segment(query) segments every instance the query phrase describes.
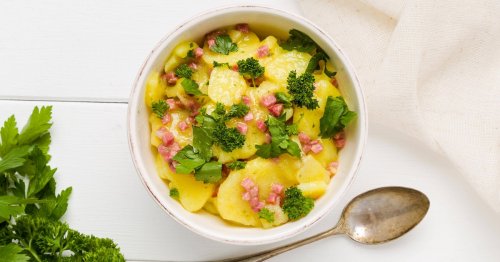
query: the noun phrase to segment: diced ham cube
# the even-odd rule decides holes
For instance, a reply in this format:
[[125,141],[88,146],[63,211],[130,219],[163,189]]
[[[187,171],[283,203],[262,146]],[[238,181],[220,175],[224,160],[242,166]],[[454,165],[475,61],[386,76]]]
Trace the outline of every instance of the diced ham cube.
[[277,103],[279,104],[275,104],[268,107],[268,109],[273,116],[277,117],[281,115],[283,111],[283,104]]
[[267,130],[267,126],[264,121],[259,119],[259,120],[256,121],[257,128],[263,132],[266,132]]
[[311,140],[309,136],[303,132],[300,132],[298,135],[299,140],[301,143],[302,144],[308,144]]
[[166,115],[165,113],[162,119],[162,124],[166,124],[171,122],[172,118],[170,114],[166,113]]
[[247,113],[243,118],[243,119],[245,122],[249,122],[249,121],[253,120],[253,113],[251,112]]
[[331,80],[331,82],[334,87],[338,87],[338,82],[336,78],[337,77],[332,77]]
[[250,190],[251,187],[255,186],[255,184],[252,179],[248,178],[246,178],[242,180],[241,185],[244,189],[249,190]]
[[198,59],[202,57],[204,53],[202,48],[198,47],[194,50],[194,55],[196,59]]
[[259,58],[263,58],[268,56],[269,54],[269,47],[267,45],[264,45],[260,46],[257,50],[257,57]]
[[169,109],[169,110],[173,110],[178,108],[178,104],[177,101],[171,98],[170,98],[166,100],[167,105],[168,103]]
[[281,184],[277,183],[273,183],[271,186],[271,191],[277,194],[281,194],[283,192],[284,186]]
[[240,133],[244,135],[248,132],[248,128],[247,124],[243,123],[239,122],[241,123],[237,123],[237,129]]
[[336,174],[338,166],[339,165],[337,161],[334,161],[328,164],[328,172],[329,170],[332,174]]
[[344,139],[336,139],[338,140],[334,140],[334,143],[337,148],[343,148],[345,146],[346,140]]
[[178,128],[182,131],[184,131],[188,129],[189,128],[189,124],[187,123],[185,122],[187,121],[182,121],[178,123]]
[[236,72],[238,72],[239,68],[237,64],[234,64],[231,69]]
[[198,63],[192,62],[188,64],[189,65],[187,66],[193,70],[197,70],[198,67],[197,64]]
[[170,131],[166,130],[163,135],[162,137],[162,141],[165,146],[169,146],[173,144],[174,140],[174,136]]
[[311,147],[311,151],[316,154],[322,151],[323,149],[323,148],[322,144],[318,143],[314,144],[312,144]]
[[168,72],[163,76],[165,81],[166,81],[168,85],[172,85],[171,86],[176,84],[178,79],[175,75],[175,73],[173,72]]
[[209,47],[210,48],[214,46],[215,44],[215,39],[209,39],[208,38],[207,43]]
[[243,96],[242,99],[243,103],[248,106],[250,106],[251,101],[249,97],[247,96]]
[[237,30],[243,33],[248,33],[249,31],[249,25],[245,23],[240,23],[242,24],[238,24],[235,26],[236,30]]
[[307,154],[310,150],[311,152],[311,145],[309,144],[304,144],[302,147],[303,152]]
[[270,94],[261,98],[261,101],[260,101],[263,106],[267,108],[268,107],[275,104],[277,101],[277,100],[274,94]]

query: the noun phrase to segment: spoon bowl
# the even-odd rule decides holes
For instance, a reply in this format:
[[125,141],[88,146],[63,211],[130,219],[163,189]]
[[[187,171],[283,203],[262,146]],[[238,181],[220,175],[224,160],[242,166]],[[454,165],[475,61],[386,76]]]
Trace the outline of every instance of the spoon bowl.
[[360,243],[367,244],[377,244],[386,242],[397,238],[405,234],[413,228],[425,217],[430,205],[429,199],[422,193],[414,189],[402,187],[383,187],[368,191],[357,196],[347,204],[343,211],[340,219],[335,227],[322,233],[313,236],[293,243],[257,254],[226,260],[223,261],[239,261],[254,262],[263,261],[282,253],[304,245],[333,235],[342,234],[346,234],[352,239]]

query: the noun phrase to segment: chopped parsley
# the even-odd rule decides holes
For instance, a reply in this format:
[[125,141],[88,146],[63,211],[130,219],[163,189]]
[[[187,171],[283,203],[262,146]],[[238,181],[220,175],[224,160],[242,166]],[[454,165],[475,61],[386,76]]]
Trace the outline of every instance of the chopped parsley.
[[163,118],[165,113],[169,108],[169,105],[163,100],[159,100],[157,101],[152,103],[152,109],[153,113],[157,115],[158,118]]
[[287,214],[290,220],[296,220],[301,218],[305,216],[313,209],[314,205],[314,201],[312,198],[306,197],[303,195],[301,190],[296,187],[291,187],[286,189],[282,207],[284,212]]
[[288,83],[287,88],[289,92],[292,96],[292,103],[299,107],[305,107],[310,110],[315,109],[319,107],[318,100],[314,98],[314,94],[313,92],[315,88],[314,85],[315,77],[310,73],[305,72],[305,73],[298,77],[297,76],[296,71],[291,71],[288,76],[287,83]]
[[244,169],[246,165],[246,162],[237,160],[237,161],[232,162],[227,164],[227,167],[233,170],[237,170]]
[[257,150],[256,155],[265,158],[274,158],[279,156],[284,153],[287,153],[291,155],[296,157],[300,157],[300,149],[297,143],[290,139],[285,122],[285,116],[283,115],[277,118],[270,115],[266,123],[268,127],[271,137],[271,143],[267,144],[258,145],[256,146]]
[[222,150],[226,152],[230,152],[238,148],[243,147],[245,140],[245,136],[240,133],[236,128],[231,128],[227,127],[224,123],[218,123],[213,130],[213,136],[215,140],[215,144],[219,145],[222,149]]
[[227,55],[231,52],[234,52],[238,50],[238,48],[236,44],[232,42],[231,38],[226,34],[222,35],[219,35],[215,37],[215,44],[210,47],[210,49],[214,52],[222,54]]
[[287,125],[286,128],[287,134],[290,136],[294,135],[298,135],[299,131],[298,133],[298,125],[296,124],[290,124],[292,125]]
[[249,107],[246,105],[242,103],[238,103],[240,104],[235,104],[231,106],[228,112],[225,116],[226,120],[228,120],[232,118],[240,118],[245,116],[249,111]]
[[182,86],[187,94],[196,95],[200,95],[204,94],[199,90],[199,85],[194,81],[190,79],[184,79],[181,83]]
[[176,68],[175,73],[178,77],[187,78],[185,79],[190,79],[193,73],[193,70],[188,66],[189,65],[183,64]]
[[283,49],[291,51],[292,50],[296,50],[301,52],[305,52],[309,53],[315,50],[318,46],[308,35],[296,29],[291,29],[289,32],[289,38],[284,42],[280,45]]
[[320,51],[313,55],[313,56],[310,60],[306,69],[305,72],[310,73],[312,74],[314,71],[319,69],[319,64],[320,60],[325,62],[324,69],[324,73],[329,77],[334,77],[337,73],[333,71],[329,71],[327,68],[326,63],[329,58],[327,54],[323,51]]
[[345,101],[342,97],[336,97],[328,96],[327,100],[324,113],[320,121],[320,135],[324,138],[332,137],[334,135],[344,129],[346,125],[356,118],[357,114],[354,112],[349,110]]
[[179,194],[179,190],[176,188],[171,188],[169,194],[169,196],[175,199],[179,199],[180,195]]
[[213,65],[214,69],[216,67],[222,66],[226,66],[229,67],[229,63],[218,63],[217,61],[213,61]]
[[264,74],[265,70],[265,68],[259,64],[259,61],[252,57],[242,60],[237,61],[238,69],[239,73],[245,78],[247,79],[251,79],[254,87],[256,86],[255,83],[255,79],[260,77]]
[[175,167],[177,173],[182,174],[190,174],[194,172],[195,179],[199,181],[203,181],[205,183],[215,183],[219,181],[222,177],[222,164],[216,161],[212,161],[208,162],[200,156],[191,145],[188,145],[181,149],[173,158],[178,163]]
[[292,97],[289,95],[283,92],[276,92],[275,95],[276,98],[278,103],[282,103],[285,108],[289,108],[292,107]]
[[273,223],[275,219],[274,216],[275,214],[267,208],[262,208],[258,213],[259,218],[263,219],[270,223]]

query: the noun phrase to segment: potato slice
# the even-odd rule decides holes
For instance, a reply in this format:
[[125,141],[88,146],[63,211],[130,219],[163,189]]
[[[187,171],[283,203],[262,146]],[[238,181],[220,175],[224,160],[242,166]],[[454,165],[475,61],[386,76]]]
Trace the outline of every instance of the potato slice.
[[296,70],[298,76],[304,73],[310,60],[311,56],[310,54],[293,50],[289,52],[285,52],[276,56],[273,60],[266,64],[265,77],[278,84],[278,85],[286,87],[287,83],[287,79],[290,71]]
[[208,95],[212,101],[216,102],[220,102],[227,106],[239,103],[243,94],[244,94],[247,86],[246,82],[240,74],[226,67],[217,67],[212,70],[210,78],[208,89]]
[[263,228],[269,228],[273,227],[278,226],[285,223],[289,220],[288,216],[286,215],[281,207],[277,205],[267,205],[263,208],[267,208],[270,212],[274,213],[274,221],[272,222],[268,222],[267,220],[260,218]]
[[160,177],[161,178],[165,180],[172,181],[173,179],[173,174],[176,172],[173,172],[170,168],[168,164],[163,158],[160,154],[156,154],[156,157],[155,162],[158,174]]
[[326,190],[328,185],[323,181],[315,181],[317,182],[312,182],[302,183],[297,186],[302,192],[304,196],[309,197],[316,199],[320,197],[324,194]]
[[329,163],[333,162],[331,161],[336,161],[338,157],[337,150],[332,140],[328,138],[326,139],[321,139],[322,147],[323,145],[323,150],[320,152],[316,154],[311,153],[314,158],[319,162],[320,162],[323,167],[327,168]]
[[213,194],[215,186],[209,183],[206,184],[201,181],[196,181],[194,175],[190,174],[178,174],[172,172],[171,188],[177,188],[179,192],[179,201],[182,205],[187,211],[194,212],[199,210],[203,207]]
[[150,138],[150,142],[152,146],[157,147],[162,143],[161,139],[156,135],[156,131],[162,127],[162,124],[161,119],[158,118],[156,114],[152,113],[151,112],[149,119],[150,124],[151,128]]
[[300,183],[315,182],[321,181],[328,184],[330,177],[329,172],[311,155],[307,155],[302,158],[303,164],[301,168],[297,174],[297,179]]
[[164,92],[166,85],[163,80],[161,80],[159,72],[152,72],[148,77],[146,81],[146,89],[145,102],[149,109],[153,105],[151,104],[163,98]]
[[210,213],[215,215],[219,215],[217,204],[217,198],[215,197],[211,197],[205,204],[203,208],[205,210]]

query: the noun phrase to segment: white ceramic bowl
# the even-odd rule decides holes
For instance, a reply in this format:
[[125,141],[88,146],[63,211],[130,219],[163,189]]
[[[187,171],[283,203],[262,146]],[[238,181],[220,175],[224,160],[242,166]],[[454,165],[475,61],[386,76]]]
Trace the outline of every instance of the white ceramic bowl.
[[[181,25],[175,30],[162,39],[159,44],[155,47],[141,68],[135,81],[129,103],[128,114],[128,138],[133,161],[141,180],[153,198],[160,206],[165,211],[182,225],[199,234],[212,239],[223,242],[242,245],[253,245],[269,243],[289,238],[305,230],[323,217],[335,207],[340,208],[336,205],[352,181],[360,163],[367,133],[367,116],[362,92],[352,66],[336,43],[320,29],[308,20],[293,14],[272,8],[252,6],[237,6],[218,9],[202,14]],[[166,59],[177,44],[183,41],[192,40],[200,41],[206,33],[224,26],[233,25],[239,23],[246,23],[250,24],[251,29],[261,36],[272,34],[282,39],[287,39],[289,30],[295,28],[308,34],[330,57],[338,72],[337,77],[341,91],[350,109],[358,113],[357,120],[346,129],[347,145],[340,151],[338,172],[331,182],[327,191],[320,199],[316,201],[314,209],[306,217],[294,222],[290,222],[276,228],[268,229],[242,227],[229,224],[218,217],[203,212],[191,213],[183,209],[181,205],[169,197],[168,188],[159,177],[155,168],[154,157],[149,141],[150,131],[148,120],[148,110],[144,102],[145,82],[151,71],[161,71]]]

